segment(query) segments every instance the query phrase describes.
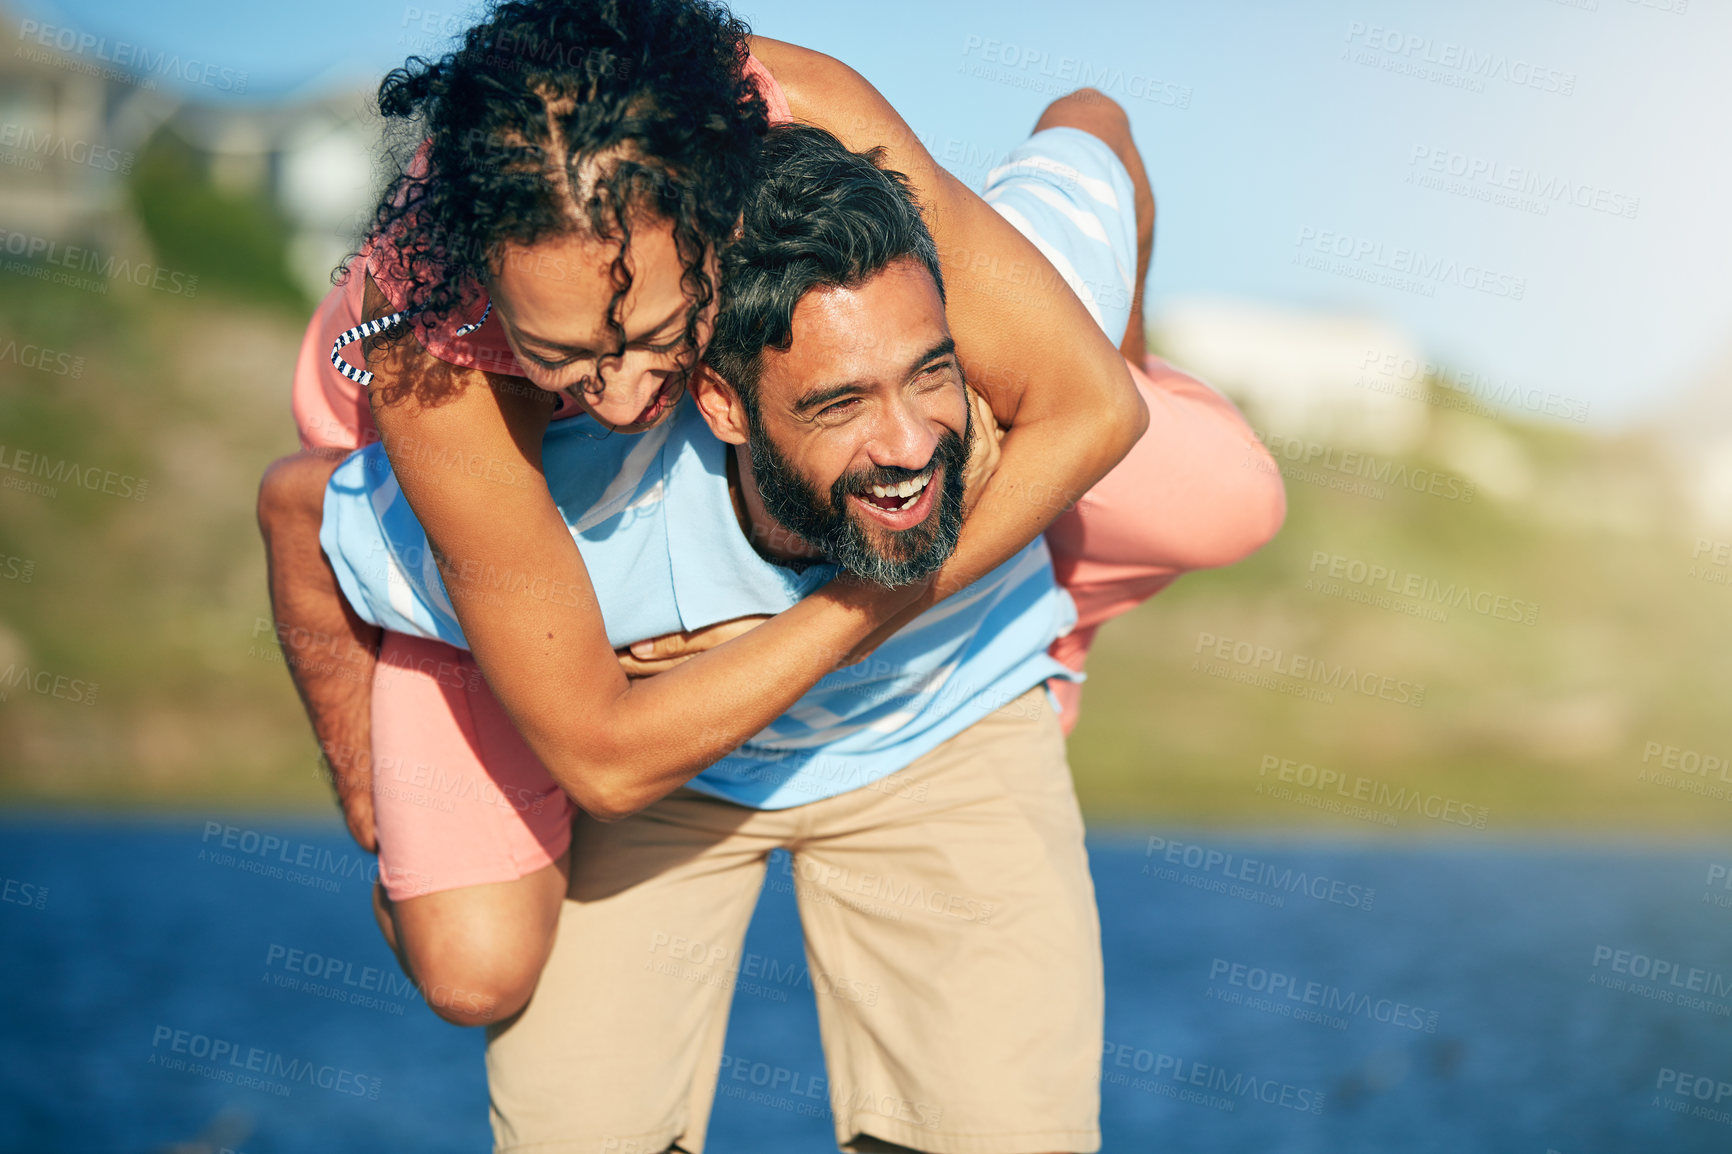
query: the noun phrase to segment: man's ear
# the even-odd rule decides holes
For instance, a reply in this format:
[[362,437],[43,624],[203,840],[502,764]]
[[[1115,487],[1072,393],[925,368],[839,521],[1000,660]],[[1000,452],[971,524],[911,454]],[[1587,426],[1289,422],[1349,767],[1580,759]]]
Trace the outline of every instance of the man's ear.
[[719,440],[731,444],[745,444],[750,437],[744,405],[735,389],[707,366],[700,366],[693,375],[690,387],[695,400],[708,425]]

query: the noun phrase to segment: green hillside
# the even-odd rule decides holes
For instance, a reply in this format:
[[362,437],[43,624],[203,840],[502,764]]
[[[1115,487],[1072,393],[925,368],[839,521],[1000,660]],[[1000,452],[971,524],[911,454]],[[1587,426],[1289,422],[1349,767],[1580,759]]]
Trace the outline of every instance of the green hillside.
[[[257,479],[265,462],[296,447],[286,392],[300,333],[293,312],[226,305],[214,290],[190,300],[116,282],[99,294],[7,276],[0,286],[0,443],[6,454],[0,481],[0,552],[29,564],[27,581],[0,562],[0,671],[13,670],[0,707],[0,794],[10,799],[109,804],[320,804],[323,785],[313,774],[312,747],[267,624],[263,558],[253,517]],[[41,347],[77,355],[62,374],[29,367],[3,350]],[[94,700],[73,700],[72,681],[95,684]]]
[[[1660,454],[1648,444],[1434,410],[1431,441],[1405,463],[1436,469],[1439,442],[1479,437],[1519,449],[1532,471],[1522,499],[1455,499],[1387,484],[1376,497],[1317,484],[1318,471],[1288,482],[1288,523],[1270,547],[1231,571],[1189,575],[1137,612],[1103,630],[1072,749],[1082,798],[1094,813],[1230,823],[1327,824],[1349,829],[1446,833],[1470,811],[1489,829],[1592,826],[1623,831],[1732,829],[1732,771],[1674,772],[1670,783],[1641,779],[1669,762],[1699,766],[1683,750],[1724,758],[1732,749],[1724,691],[1732,675],[1732,596],[1726,568],[1692,562],[1697,540],[1675,523]],[[1199,640],[1207,633],[1286,654],[1246,664]],[[1278,665],[1301,672],[1250,683],[1221,677],[1269,671]],[[1402,704],[1400,682],[1424,689],[1423,704]],[[1372,580],[1375,565],[1393,574]]]

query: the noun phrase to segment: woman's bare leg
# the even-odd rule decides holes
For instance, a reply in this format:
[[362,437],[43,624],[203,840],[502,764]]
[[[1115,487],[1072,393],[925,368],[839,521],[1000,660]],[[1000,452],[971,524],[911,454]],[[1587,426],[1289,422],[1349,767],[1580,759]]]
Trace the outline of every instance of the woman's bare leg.
[[381,885],[375,889],[374,909],[381,931],[409,978],[420,988],[429,1007],[444,1020],[463,1026],[491,1025],[515,1015],[528,1003],[551,950],[568,879],[569,852],[551,864],[514,881],[462,887],[397,901],[387,898]]
[[1034,132],[1055,127],[1071,127],[1087,132],[1106,143],[1125,166],[1133,183],[1138,255],[1129,323],[1119,350],[1134,366],[1142,367],[1146,352],[1143,308],[1144,286],[1151,263],[1156,211],[1155,199],[1140,154],[1133,141],[1128,118],[1119,104],[1096,89],[1084,88],[1068,94],[1049,104],[1035,125]]

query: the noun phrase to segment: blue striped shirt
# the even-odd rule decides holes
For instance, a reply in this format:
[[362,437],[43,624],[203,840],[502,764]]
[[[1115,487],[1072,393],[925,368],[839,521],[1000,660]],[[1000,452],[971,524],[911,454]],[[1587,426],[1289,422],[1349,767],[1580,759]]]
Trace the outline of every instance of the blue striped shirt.
[[[863,787],[885,778],[1049,677],[1079,677],[1046,655],[1047,646],[1075,624],[1075,605],[1055,582],[1045,540],[1039,538],[984,578],[914,619],[865,661],[828,675],[772,724],[689,783],[695,789],[754,808],[785,808]],[[726,483],[726,445],[714,438],[689,396],[665,424],[636,436],[610,434],[585,416],[553,423],[544,439],[544,468],[550,489],[585,561],[613,646],[788,607],[832,577],[834,567],[818,564],[799,571],[763,560],[742,532]],[[468,648],[422,530],[403,497],[380,445],[355,452],[335,471],[327,490],[321,542],[348,600],[366,620],[388,629]],[[538,575],[489,566],[458,574],[476,592],[555,599],[578,596]]]

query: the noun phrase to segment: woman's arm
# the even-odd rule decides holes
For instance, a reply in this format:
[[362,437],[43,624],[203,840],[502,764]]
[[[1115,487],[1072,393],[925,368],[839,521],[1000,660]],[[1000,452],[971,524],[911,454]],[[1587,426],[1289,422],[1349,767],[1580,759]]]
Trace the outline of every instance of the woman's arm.
[[[582,558],[548,490],[541,466],[541,444],[552,410],[552,396],[521,380],[453,366],[429,355],[411,335],[389,342],[370,340],[366,349],[374,417],[398,483],[427,534],[460,623],[489,685],[554,779],[582,808],[604,821],[627,816],[683,783],[780,716],[878,626],[916,595],[838,578],[762,626],[661,676],[629,682],[610,644]],[[495,577],[505,567],[528,580],[464,582],[466,563]],[[370,319],[392,311],[370,280],[363,314]],[[571,605],[529,595],[529,587],[574,589]]]
[[828,129],[854,151],[883,146],[887,165],[909,177],[939,250],[947,295],[947,316],[969,383],[986,394],[1004,434],[997,469],[964,527],[956,552],[931,588],[869,641],[873,645],[930,604],[980,578],[1028,544],[1122,459],[1146,429],[1148,413],[1120,354],[1045,258],[992,208],[939,167],[896,111],[856,72],[828,56],[757,36],[752,50],[785,90],[795,119]]

